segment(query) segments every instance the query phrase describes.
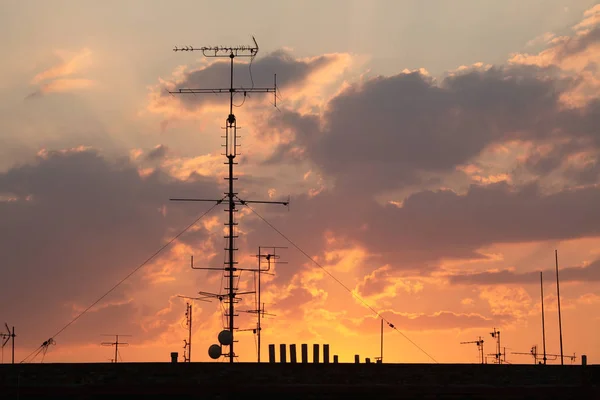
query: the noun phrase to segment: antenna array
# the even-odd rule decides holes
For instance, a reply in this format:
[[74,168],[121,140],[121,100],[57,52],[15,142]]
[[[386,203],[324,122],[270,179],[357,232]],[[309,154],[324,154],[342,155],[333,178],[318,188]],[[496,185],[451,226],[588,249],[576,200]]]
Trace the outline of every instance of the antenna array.
[[[225,57],[230,59],[230,88],[220,88],[178,89],[169,93],[178,94],[229,93],[230,97],[229,106],[229,114],[226,119],[224,153],[227,159],[228,171],[228,176],[224,179],[228,181],[228,190],[223,198],[218,200],[176,198],[171,201],[206,201],[220,203],[227,201],[228,222],[224,224],[228,227],[228,234],[224,237],[227,239],[225,268],[219,268],[224,271],[227,284],[225,288],[228,293],[225,300],[228,309],[226,313],[228,320],[226,330],[230,332],[221,344],[227,343],[229,351],[223,355],[229,358],[229,362],[233,363],[236,356],[234,349],[234,331],[238,329],[235,325],[235,304],[239,302],[239,293],[234,283],[243,269],[237,267],[238,263],[235,259],[235,241],[238,237],[235,228],[236,224],[234,216],[238,211],[236,206],[253,203],[289,205],[289,201],[280,202],[268,201],[254,201],[241,199],[234,190],[234,183],[237,179],[234,175],[235,158],[238,154],[238,130],[236,118],[233,112],[233,98],[236,93],[251,93],[256,92],[273,93],[276,107],[277,92],[276,74],[274,78],[274,86],[261,88],[240,88],[234,87],[234,58],[239,57],[247,57],[253,59],[257,54],[259,49],[256,41],[253,36],[254,46],[227,47],[219,46],[194,48],[193,46],[175,47],[173,51],[200,51],[206,57]],[[212,293],[200,292],[211,297],[221,296]],[[194,269],[215,269],[198,267]]]

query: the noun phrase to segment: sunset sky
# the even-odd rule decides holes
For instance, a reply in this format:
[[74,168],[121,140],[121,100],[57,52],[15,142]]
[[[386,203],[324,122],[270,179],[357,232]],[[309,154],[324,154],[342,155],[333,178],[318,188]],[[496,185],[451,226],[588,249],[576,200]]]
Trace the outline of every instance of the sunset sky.
[[[227,86],[229,66],[196,52],[172,52],[174,46],[250,45],[255,35],[261,50],[250,66],[247,59],[236,59],[236,86],[269,86],[277,73],[279,95],[275,109],[272,95],[251,94],[235,112],[242,137],[235,182],[240,197],[247,200],[291,200],[291,207],[254,205],[253,209],[323,267],[324,271],[248,208],[239,208],[239,267],[254,268],[258,246],[286,246],[272,276],[264,276],[262,297],[271,316],[263,319],[263,359],[267,359],[267,343],[329,343],[342,362],[379,355],[379,319],[365,302],[440,363],[478,363],[477,347],[459,343],[484,338],[486,355],[494,352],[493,329],[499,329],[509,363],[533,363],[532,357],[512,354],[542,347],[539,271],[543,271],[547,352],[560,353],[554,251],[558,250],[561,278],[560,295],[565,356],[587,354],[589,363],[600,363],[600,4],[591,0],[322,1],[124,1],[4,0],[0,5],[0,35],[3,39],[3,59],[0,68],[0,322],[16,326],[16,361],[20,361],[57,332],[43,362],[106,362],[114,355],[101,334],[127,334],[128,347],[121,349],[122,361],[168,361],[173,350],[183,354],[185,296],[223,291],[222,272],[191,270],[190,255],[197,266],[223,267],[225,206],[218,207],[74,323],[61,329],[210,207],[210,203],[173,203],[169,197],[221,198],[226,188],[222,133],[228,111],[228,95],[171,96],[168,89]],[[220,303],[194,302],[193,361],[209,361],[207,351],[224,325]],[[435,362],[398,332],[385,327],[385,362]],[[248,331],[236,333],[238,361],[256,361],[255,336]],[[255,316],[242,312],[236,323],[241,330],[254,328]],[[241,274],[240,290],[253,290],[252,274]],[[247,294],[238,309],[252,309],[255,299]],[[10,349],[5,347],[2,361],[10,360]]]

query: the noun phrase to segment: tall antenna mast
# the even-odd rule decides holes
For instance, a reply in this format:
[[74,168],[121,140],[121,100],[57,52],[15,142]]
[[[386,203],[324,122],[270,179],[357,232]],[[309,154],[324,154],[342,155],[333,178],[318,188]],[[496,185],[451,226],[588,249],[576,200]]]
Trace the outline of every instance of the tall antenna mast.
[[125,342],[119,342],[119,336],[126,336],[130,337],[132,335],[120,335],[118,334],[114,335],[106,334],[101,335],[104,336],[115,336],[115,342],[102,342],[101,345],[104,346],[114,346],[115,350],[114,363],[118,362],[119,355],[118,349],[119,345],[124,346],[128,346],[129,344]]
[[500,331],[493,328],[493,332],[489,334],[496,339],[497,343],[497,352],[498,353],[494,354],[496,359],[498,362],[498,364],[502,364],[502,354],[500,342]]
[[227,197],[228,209],[228,222],[224,225],[228,226],[228,233],[225,237],[228,241],[226,266],[224,270],[228,281],[226,289],[228,293],[226,300],[228,307],[226,314],[228,318],[228,324],[226,328],[230,333],[231,344],[229,344],[229,351],[225,355],[232,364],[236,356],[234,350],[234,330],[238,329],[234,326],[235,311],[234,304],[240,300],[236,295],[237,290],[234,279],[240,276],[234,273],[240,268],[236,268],[235,253],[235,237],[236,239],[235,228],[237,224],[234,219],[234,213],[237,212],[236,205],[245,205],[251,203],[280,204],[288,206],[289,202],[256,201],[241,200],[234,190],[235,177],[233,172],[238,145],[237,124],[236,118],[233,112],[233,98],[236,93],[241,93],[245,96],[249,93],[259,92],[264,93],[273,93],[275,105],[277,97],[276,74],[274,78],[274,86],[259,88],[234,88],[234,58],[239,57],[245,57],[253,60],[259,49],[257,42],[253,37],[254,44],[249,46],[228,47],[220,46],[196,48],[192,46],[186,46],[182,48],[175,47],[173,51],[200,51],[206,57],[230,59],[230,88],[182,88],[175,91],[170,91],[171,94],[206,94],[229,93],[229,114],[226,120],[224,145],[228,168],[228,191],[223,198],[218,200],[196,199],[170,199],[174,201],[207,201],[219,204]]
[[560,351],[561,365],[564,365],[563,352],[562,326],[561,315],[560,297],[559,280],[559,270],[557,250],[555,250],[555,261],[556,269],[557,291],[558,310],[559,328]]
[[[545,326],[544,305],[543,281],[543,273],[544,272],[540,271],[540,277],[541,299],[541,309],[542,323],[543,345],[543,364],[546,365],[547,361],[546,347]],[[535,354],[534,357],[535,359]]]

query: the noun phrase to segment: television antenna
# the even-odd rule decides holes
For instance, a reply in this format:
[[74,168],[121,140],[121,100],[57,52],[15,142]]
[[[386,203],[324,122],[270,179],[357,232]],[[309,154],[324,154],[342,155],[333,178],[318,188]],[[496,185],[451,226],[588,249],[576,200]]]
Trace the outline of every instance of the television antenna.
[[120,356],[120,354],[118,351],[119,346],[128,346],[129,344],[130,343],[123,342],[119,342],[119,336],[124,337],[122,336],[130,337],[133,335],[112,334],[103,334],[100,336],[115,336],[115,341],[113,342],[102,342],[101,345],[104,346],[114,346],[115,348],[114,363],[117,363]]
[[[287,264],[287,262],[277,261],[281,258],[277,253],[277,249],[287,249],[287,247],[267,246],[259,246],[257,255],[258,265],[256,269],[252,270],[255,276],[256,288],[255,309],[245,311],[245,312],[255,314],[257,315],[256,327],[251,329],[245,329],[240,331],[251,331],[257,335],[257,362],[261,363],[261,333],[262,329],[261,322],[261,316],[263,319],[266,315],[271,316],[275,316],[274,314],[266,313],[265,310],[265,305],[261,299],[261,274],[274,275],[270,271],[272,265],[279,264]],[[266,263],[267,264],[266,268],[262,266]]]
[[476,344],[478,349],[479,356],[481,359],[481,364],[484,364],[485,359],[484,354],[484,340],[479,335],[479,339],[475,341],[470,341],[460,342],[460,344]]
[[[498,364],[502,364],[503,360],[502,359],[502,354],[500,342],[500,331],[495,328],[493,328],[493,332],[490,333],[491,336],[496,339],[497,345],[497,352],[494,354],[488,354],[495,356],[495,358]],[[506,361],[505,351],[504,353],[504,361]]]
[[7,323],[5,323],[5,328],[6,326],[7,333],[0,333],[0,337],[2,341],[2,362],[3,364],[3,360],[4,348],[10,339],[11,340],[12,348],[12,364],[14,364],[14,360],[15,348],[14,338],[16,337],[15,333],[15,329],[13,325],[12,329],[12,333]]
[[[183,345],[184,353],[184,362],[191,362],[192,338],[192,305],[190,302],[186,302],[186,311],[185,315],[186,319],[186,325],[188,329],[188,340],[184,339],[184,347]],[[176,297],[188,299],[193,301],[195,300],[200,301],[209,302],[211,301],[204,298],[198,297],[191,297],[179,295]]]
[[[521,355],[528,355],[533,356],[534,364],[538,364],[538,361],[543,361],[544,366],[547,361],[553,361],[558,359],[561,355],[559,354],[544,354],[541,358],[537,351],[537,345],[533,345],[529,353],[521,352],[513,352],[510,354]],[[574,352],[573,356],[563,356],[561,357],[569,358],[572,364],[574,363],[577,357]],[[542,364],[542,362],[539,363]]]
[[[223,198],[218,200],[210,199],[172,198],[171,201],[212,202],[220,203],[227,201],[228,222],[224,225],[228,226],[228,234],[224,237],[229,241],[225,249],[227,256],[224,268],[218,268],[223,270],[228,281],[226,289],[228,293],[225,299],[229,309],[225,313],[228,318],[227,328],[229,334],[221,344],[229,346],[228,352],[224,354],[232,364],[236,356],[234,349],[234,331],[237,329],[234,324],[235,315],[235,303],[239,302],[237,295],[242,294],[237,291],[234,279],[240,276],[235,272],[243,270],[235,266],[239,263],[235,259],[235,240],[237,236],[235,230],[236,223],[234,217],[237,211],[236,206],[254,203],[265,204],[278,204],[289,206],[289,201],[257,201],[241,199],[234,190],[234,172],[235,159],[238,154],[238,143],[237,122],[233,110],[234,105],[233,101],[235,93],[243,93],[245,98],[248,93],[273,93],[275,108],[277,97],[277,83],[275,74],[273,87],[262,87],[240,88],[234,87],[234,58],[239,57],[251,58],[251,62],[257,54],[259,49],[257,42],[253,36],[254,45],[233,47],[213,46],[196,48],[192,46],[186,46],[181,48],[175,47],[173,51],[200,51],[206,57],[230,59],[230,88],[181,88],[174,91],[169,91],[170,94],[208,94],[229,93],[229,114],[226,120],[224,143],[225,152],[221,154],[227,157],[228,175],[225,179],[228,183],[228,191]],[[216,269],[214,268],[194,268],[198,269]]]

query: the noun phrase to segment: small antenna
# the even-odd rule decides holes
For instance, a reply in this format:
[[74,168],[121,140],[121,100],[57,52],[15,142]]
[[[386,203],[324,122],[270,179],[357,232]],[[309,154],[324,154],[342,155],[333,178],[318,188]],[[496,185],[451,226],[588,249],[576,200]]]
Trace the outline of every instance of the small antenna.
[[14,364],[15,359],[14,354],[15,356],[15,345],[14,338],[16,337],[15,333],[15,329],[13,325],[12,329],[12,333],[7,323],[5,323],[5,325],[7,333],[0,333],[0,337],[2,340],[2,363],[3,361],[4,348],[10,339],[12,342],[12,364]]
[[103,334],[100,336],[114,336],[116,341],[112,342],[102,342],[101,345],[104,346],[114,346],[115,348],[114,363],[117,363],[120,356],[120,354],[118,351],[119,346],[128,346],[129,344],[130,343],[123,342],[119,342],[119,336],[131,337],[133,335],[113,334]]
[[494,355],[496,360],[498,364],[502,364],[502,354],[500,342],[500,331],[495,328],[493,328],[493,332],[490,333],[491,336],[496,339],[497,345],[497,351],[495,354],[491,354],[489,355]]
[[[262,333],[261,319],[265,317],[265,315],[274,316],[274,314],[265,313],[265,305],[261,299],[261,274],[273,275],[271,272],[271,266],[277,264],[287,264],[287,262],[276,261],[280,259],[280,257],[277,253],[277,249],[287,249],[287,247],[265,246],[259,246],[257,255],[258,265],[256,269],[248,270],[254,272],[257,286],[255,291],[256,295],[255,309],[244,311],[250,313],[255,313],[257,316],[256,328],[249,329],[245,329],[242,331],[251,331],[257,335],[257,362],[261,363],[261,331]],[[263,267],[265,260],[267,264],[266,268]],[[262,251],[267,248],[266,252]]]
[[479,339],[475,341],[472,341],[460,342],[460,344],[476,344],[478,349],[479,357],[481,360],[481,364],[484,364],[484,359],[485,361],[484,354],[484,340],[479,335]]

